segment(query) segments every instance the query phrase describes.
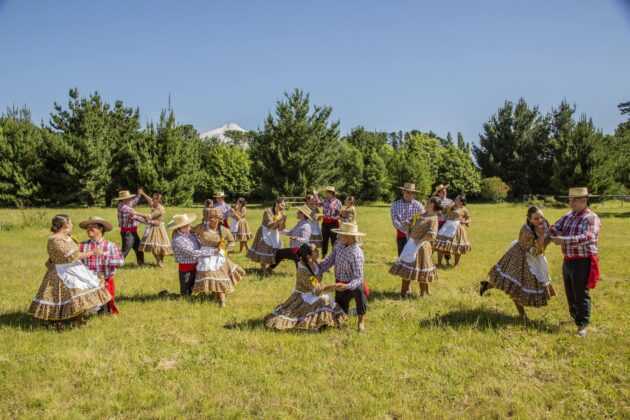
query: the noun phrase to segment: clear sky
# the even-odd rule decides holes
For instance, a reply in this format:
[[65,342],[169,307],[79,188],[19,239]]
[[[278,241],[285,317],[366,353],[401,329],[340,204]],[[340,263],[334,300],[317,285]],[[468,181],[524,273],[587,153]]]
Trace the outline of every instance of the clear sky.
[[630,4],[623,0],[431,1],[294,1],[138,1],[48,1],[0,0],[0,107],[28,105],[36,121],[48,120],[54,101],[66,104],[68,88],[77,87],[83,96],[97,90],[107,101],[123,100],[126,105],[140,108],[143,122],[157,119],[170,98],[179,122],[192,124],[202,132],[233,121],[250,130],[262,127],[265,118],[285,91],[300,87],[311,94],[312,103],[333,106],[333,117],[341,121],[342,134],[361,124],[368,129],[388,131],[418,129],[444,135],[462,130],[466,139],[476,141],[484,123],[507,100],[522,98],[546,112],[566,98],[609,134],[622,119],[616,107],[619,102],[630,101]]

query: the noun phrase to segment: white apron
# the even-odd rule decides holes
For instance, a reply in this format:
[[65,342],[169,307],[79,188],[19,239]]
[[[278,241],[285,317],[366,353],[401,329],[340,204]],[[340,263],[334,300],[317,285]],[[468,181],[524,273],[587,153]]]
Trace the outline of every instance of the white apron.
[[269,246],[275,249],[278,249],[282,247],[282,240],[281,242],[279,231],[276,229],[271,230],[264,226],[260,226],[262,227],[262,233],[263,241]]
[[78,289],[82,290],[95,288],[100,286],[100,281],[96,274],[88,269],[81,261],[75,261],[74,263],[64,264],[56,264],[55,267],[57,273],[67,287],[71,289]]
[[[211,256],[202,258],[198,260],[196,270],[199,271],[216,271],[220,269],[226,261],[225,254],[222,248],[219,253]],[[200,250],[204,251],[213,250],[209,247],[201,247]]]
[[[529,270],[540,283],[545,286],[549,285],[551,283],[551,279],[548,270],[548,266],[546,258],[544,254],[540,254],[534,257],[531,251],[525,251],[526,258]],[[518,239],[512,242],[511,247],[518,246]]]
[[232,220],[232,222],[230,224],[230,229],[232,233],[237,233],[238,231],[238,221],[236,220]]
[[417,254],[422,245],[425,241],[416,241],[412,239],[409,239],[406,244],[398,259],[398,261],[409,263],[415,263]]
[[448,238],[452,238],[454,237],[458,227],[460,225],[460,221],[456,220],[447,220],[439,230],[438,235],[438,236],[442,236]]

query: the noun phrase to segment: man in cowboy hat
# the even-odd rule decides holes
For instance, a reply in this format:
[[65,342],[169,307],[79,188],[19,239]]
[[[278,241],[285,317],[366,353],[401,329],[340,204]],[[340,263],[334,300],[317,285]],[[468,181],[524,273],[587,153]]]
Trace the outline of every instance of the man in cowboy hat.
[[342,223],[340,228],[335,230],[339,238],[333,247],[331,254],[323,260],[320,266],[321,273],[324,273],[334,266],[335,279],[337,284],[335,302],[348,314],[350,301],[354,298],[358,319],[358,332],[366,332],[364,320],[365,315],[367,311],[367,299],[363,268],[364,266],[364,256],[362,248],[357,241],[357,237],[366,235],[359,232],[357,223]]
[[277,267],[282,260],[287,259],[292,259],[297,266],[299,258],[299,249],[302,244],[309,244],[311,233],[310,221],[312,220],[310,215],[311,211],[309,207],[305,205],[297,206],[297,213],[298,223],[290,230],[285,229],[279,233],[289,236],[290,238],[289,248],[284,248],[276,250],[275,257],[275,263],[269,266],[269,269],[272,270]]
[[552,242],[561,246],[564,258],[563,267],[563,277],[570,314],[577,326],[577,337],[585,337],[590,317],[590,300],[589,289],[595,288],[599,277],[598,250],[597,242],[601,224],[599,217],[588,208],[588,197],[597,197],[589,193],[586,187],[570,188],[568,198],[571,211],[559,219],[550,229]]
[[418,213],[422,214],[425,210],[423,205],[414,199],[414,196],[417,191],[414,183],[405,183],[403,187],[399,187],[403,192],[403,197],[392,204],[390,211],[391,221],[396,230],[398,256],[399,257],[407,242],[407,236],[406,232],[408,223],[411,218]]
[[231,206],[225,202],[225,195],[223,191],[220,191],[215,193],[214,197],[216,201],[212,206],[212,208],[217,208],[221,210],[222,216],[222,222],[223,226],[229,229],[229,218],[231,214]]
[[195,281],[197,261],[200,258],[211,257],[211,251],[202,251],[200,242],[195,234],[191,233],[192,224],[198,217],[194,214],[183,214],[175,214],[167,226],[169,230],[174,230],[171,245],[174,257],[178,264],[180,291],[180,296],[187,296],[191,295]]
[[334,186],[325,186],[325,197],[323,203],[319,201],[317,189],[314,186],[312,191],[317,199],[317,205],[322,207],[323,220],[322,221],[322,254],[325,258],[328,252],[328,243],[330,239],[331,248],[333,247],[337,238],[337,236],[333,230],[339,228],[339,223],[340,213],[342,206],[342,202],[336,198],[336,191]]
[[102,306],[102,310],[115,314],[119,313],[114,301],[115,297],[115,293],[114,276],[117,269],[123,266],[124,258],[116,243],[107,240],[104,237],[105,232],[110,232],[113,228],[112,224],[100,217],[93,216],[79,223],[79,227],[86,230],[89,240],[79,243],[81,253],[93,253],[94,255],[87,257],[82,260],[83,264],[105,280],[105,286],[111,295],[112,299],[106,304]]
[[[140,201],[140,195],[132,194],[127,190],[120,190],[118,196],[113,200],[118,202],[118,219],[120,228],[122,244],[122,254],[125,259],[131,249],[133,249],[135,253],[138,265],[144,265],[144,253],[139,250],[140,239],[137,233],[138,228],[137,223],[138,220],[144,220],[142,216],[134,214],[133,207]],[[139,189],[138,194],[143,193],[143,189]]]
[[[436,186],[432,195],[440,198],[442,203],[442,210],[438,214],[438,231],[443,226],[446,221],[446,214],[449,208],[454,205],[454,201],[447,197],[447,191],[449,184],[440,184]],[[445,253],[445,258],[448,264],[451,256],[450,253]]]

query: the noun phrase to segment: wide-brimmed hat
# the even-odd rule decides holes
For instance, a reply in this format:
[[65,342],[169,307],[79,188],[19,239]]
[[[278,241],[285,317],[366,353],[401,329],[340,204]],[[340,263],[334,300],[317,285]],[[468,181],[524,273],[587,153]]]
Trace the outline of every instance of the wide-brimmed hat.
[[224,192],[222,191],[217,191],[219,192],[215,192],[214,198],[224,198],[225,196]]
[[333,186],[326,186],[324,190],[326,192],[331,192],[336,193],[335,187]]
[[307,206],[306,205],[303,205],[295,207],[301,212],[310,220],[312,220],[310,214],[312,210]]
[[355,223],[349,223],[343,222],[345,223],[341,223],[341,225],[339,229],[332,229],[331,231],[338,234],[338,235],[355,236],[365,236],[366,234],[358,231],[358,225]]
[[436,186],[432,195],[437,195],[440,191],[448,188],[449,186],[449,184],[440,184]]
[[110,232],[113,228],[112,224],[104,219],[100,217],[96,216],[92,216],[86,220],[79,223],[79,227],[83,229],[87,229],[88,225],[93,224],[98,224],[102,226],[103,226],[105,232]]
[[172,219],[167,225],[167,229],[177,229],[184,226],[191,224],[196,220],[197,216],[196,214],[180,213],[182,214],[175,214]]
[[223,218],[223,214],[220,208],[204,208],[203,211],[203,216],[204,220],[208,218],[209,216],[214,215],[215,215],[222,219]]
[[129,194],[131,193],[127,190],[122,190],[118,192],[118,197],[114,198],[114,201],[118,201],[130,199],[135,197],[137,195],[135,194]]
[[420,192],[416,190],[416,185],[413,183],[404,183],[404,186],[398,188],[405,191],[416,192]]
[[587,187],[575,187],[569,189],[569,194],[566,196],[561,196],[559,197],[566,198],[573,198],[592,197],[599,197],[599,195],[594,195],[589,193]]

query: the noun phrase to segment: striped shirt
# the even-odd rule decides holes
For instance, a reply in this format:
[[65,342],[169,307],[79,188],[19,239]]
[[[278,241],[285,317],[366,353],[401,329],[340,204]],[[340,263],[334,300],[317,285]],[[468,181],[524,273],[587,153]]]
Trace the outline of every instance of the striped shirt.
[[302,244],[309,243],[310,240],[311,230],[310,224],[308,220],[301,220],[290,230],[285,230],[284,233],[290,237],[290,241],[289,248],[299,248]]
[[140,201],[140,196],[136,195],[130,202],[126,203],[120,203],[118,206],[118,215],[119,227],[128,229],[137,227],[137,220],[145,220],[140,216],[133,215],[133,207]]
[[562,236],[564,239],[562,245],[562,252],[565,257],[572,258],[588,258],[598,254],[598,249],[597,245],[598,237],[601,226],[601,222],[598,216],[587,207],[579,212],[569,212],[559,219],[550,229],[552,236]]
[[406,201],[402,199],[399,199],[392,204],[390,211],[391,220],[394,227],[401,232],[406,232],[407,228],[404,222],[409,222],[412,217],[418,213],[423,214],[425,211],[424,206],[418,201],[414,199],[410,201]]
[[107,240],[103,238],[101,241],[97,242],[90,240],[82,242],[79,245],[80,252],[85,253],[91,252],[98,248],[104,252],[99,256],[95,255],[82,259],[83,264],[91,271],[98,273],[102,273],[105,279],[112,277],[116,273],[116,269],[122,267],[124,262],[124,258],[116,243]]
[[341,240],[337,240],[334,245],[332,252],[328,257],[323,260],[320,266],[320,272],[324,273],[334,266],[335,279],[340,282],[348,284],[349,290],[353,290],[360,286],[363,282],[364,278],[363,268],[364,264],[364,255],[362,250],[358,243],[348,245],[344,245]]
[[197,259],[210,256],[214,254],[214,252],[208,251],[200,251],[201,245],[197,237],[194,233],[183,234],[179,232],[174,232],[171,245],[175,260],[180,264],[190,264],[197,263]]

